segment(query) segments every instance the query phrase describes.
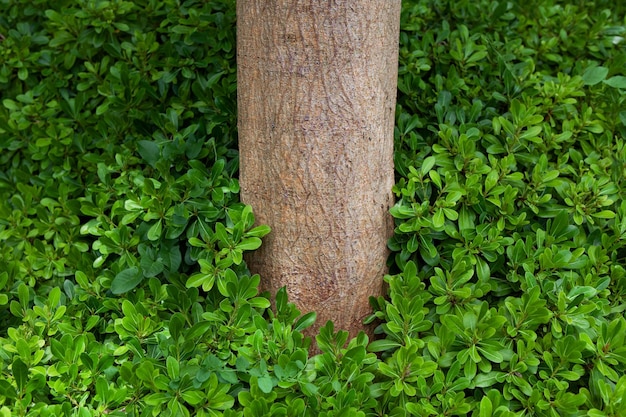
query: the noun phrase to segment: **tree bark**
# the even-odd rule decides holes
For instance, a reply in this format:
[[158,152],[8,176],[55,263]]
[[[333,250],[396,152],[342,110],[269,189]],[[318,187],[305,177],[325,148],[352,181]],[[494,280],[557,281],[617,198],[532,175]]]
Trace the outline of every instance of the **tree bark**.
[[274,292],[286,285],[289,297],[303,312],[316,311],[318,318],[313,333],[331,319],[337,329],[348,330],[352,336],[364,329],[362,321],[370,313],[369,296],[381,296],[388,252],[386,243],[394,228],[388,211],[393,202],[393,132],[396,94],[400,0],[237,0],[237,46],[240,167],[241,199],[252,206],[258,223],[271,225],[272,230],[259,250],[247,257],[250,270],[261,275],[263,288]]

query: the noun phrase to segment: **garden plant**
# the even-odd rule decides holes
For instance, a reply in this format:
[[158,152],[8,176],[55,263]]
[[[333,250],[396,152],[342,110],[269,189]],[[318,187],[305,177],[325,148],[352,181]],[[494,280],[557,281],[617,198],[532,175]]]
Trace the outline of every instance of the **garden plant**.
[[388,296],[371,299],[377,339],[353,338],[326,322],[315,339],[322,353],[309,355],[310,340],[301,333],[315,321],[315,312],[299,312],[281,289],[276,295],[257,291],[262,276],[250,274],[242,255],[259,247],[270,228],[254,224],[253,208],[239,203],[236,117],[235,0],[0,0],[0,416],[208,416],[213,417],[316,416],[626,417],[626,2],[604,0],[407,0],[403,2],[395,141],[395,233],[389,244]]

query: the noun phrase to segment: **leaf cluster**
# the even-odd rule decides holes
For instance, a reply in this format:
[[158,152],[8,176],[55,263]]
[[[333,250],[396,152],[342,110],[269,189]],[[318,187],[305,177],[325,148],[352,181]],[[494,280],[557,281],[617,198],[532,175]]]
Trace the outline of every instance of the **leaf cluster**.
[[440,416],[626,416],[626,207],[625,198],[626,135],[626,26],[624,6],[605,0],[595,2],[414,0],[403,4],[395,152],[397,204],[390,211],[397,225],[390,246],[389,296],[372,300],[379,339],[353,338],[327,323],[315,338],[322,354],[309,357],[310,341],[300,333],[315,321],[315,313],[301,314],[280,290],[271,309],[270,294],[259,292],[260,277],[249,273],[242,253],[257,249],[270,228],[255,225],[252,209],[239,202],[236,111],[235,24],[234,0],[119,0],[0,0],[0,416]]
[[[377,299],[374,317],[383,321],[378,330],[385,337],[370,344],[370,349],[395,366],[395,372],[381,370],[394,384],[385,395],[398,406],[396,415],[549,416],[615,416],[623,414],[626,355],[624,280],[625,171],[626,91],[623,8],[549,1],[518,4],[495,2],[420,2],[405,5],[402,24],[395,160],[398,180],[394,190],[398,200],[391,212],[396,222],[395,234],[388,246],[395,252],[389,277],[390,299]],[[415,352],[408,363],[406,353]]]

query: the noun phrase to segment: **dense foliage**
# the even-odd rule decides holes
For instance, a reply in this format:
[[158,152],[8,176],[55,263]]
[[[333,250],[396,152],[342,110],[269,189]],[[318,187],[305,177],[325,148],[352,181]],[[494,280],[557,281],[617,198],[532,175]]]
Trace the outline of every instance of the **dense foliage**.
[[236,131],[235,26],[234,0],[0,0],[0,416],[492,416],[626,416],[626,120],[626,5],[612,1],[528,1],[410,0],[403,5],[396,141],[396,233],[390,244],[389,297],[373,300],[380,339],[373,342],[362,336],[350,341],[328,323],[316,339],[324,354],[310,358],[301,331],[313,322],[314,314],[301,315],[280,291],[272,312],[268,294],[258,294],[259,276],[249,274],[241,253],[258,248],[268,227],[253,227],[252,210],[238,202]]

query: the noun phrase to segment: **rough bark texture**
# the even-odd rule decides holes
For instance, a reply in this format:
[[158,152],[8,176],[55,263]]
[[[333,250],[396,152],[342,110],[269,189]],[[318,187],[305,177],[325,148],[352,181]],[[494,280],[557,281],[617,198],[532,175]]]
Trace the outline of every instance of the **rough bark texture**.
[[269,224],[272,229],[261,249],[247,258],[250,270],[261,275],[264,287],[273,293],[285,285],[290,298],[303,312],[316,311],[318,316],[316,329],[333,319],[336,329],[347,329],[353,336],[363,328],[362,321],[370,312],[368,297],[381,295],[388,254],[386,244],[394,227],[388,211],[393,201],[393,133],[396,91],[400,0],[238,0],[238,90],[241,199],[253,207],[258,224]]

